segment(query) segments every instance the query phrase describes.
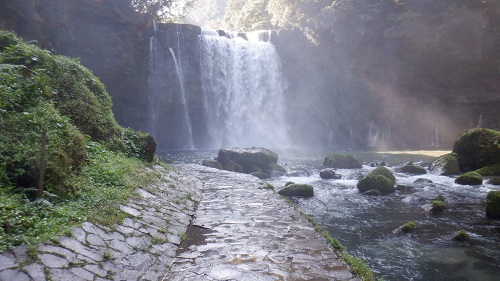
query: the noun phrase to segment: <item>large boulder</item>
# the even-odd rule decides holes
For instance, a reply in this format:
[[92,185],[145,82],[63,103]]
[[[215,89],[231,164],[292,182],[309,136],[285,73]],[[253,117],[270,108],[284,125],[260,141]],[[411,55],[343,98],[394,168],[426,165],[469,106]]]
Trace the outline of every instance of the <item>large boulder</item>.
[[425,174],[428,172],[423,168],[415,165],[411,162],[409,162],[401,168],[401,171],[404,173],[414,174],[418,175]]
[[307,184],[289,184],[279,191],[277,193],[283,196],[292,196],[309,197],[313,197],[314,195],[314,191],[312,186]]
[[278,155],[272,151],[268,149],[256,147],[250,148],[223,148],[219,150],[218,156],[216,161],[219,165],[215,164],[214,162],[205,160],[204,163],[213,167],[217,167],[225,170],[256,175],[260,178],[266,178],[272,176],[280,176],[285,174],[287,172],[284,168],[277,164],[278,159]]
[[357,187],[359,191],[367,194],[374,195],[384,195],[395,192],[395,187],[394,187],[396,179],[390,170],[384,167],[378,167],[365,177],[358,182]]
[[331,154],[325,158],[323,165],[328,167],[337,168],[350,169],[361,168],[362,166],[356,158],[352,155],[348,154],[343,154],[333,153]]
[[223,170],[222,169],[222,166],[220,164],[217,160],[209,159],[207,159],[202,161],[201,165],[208,167],[219,169]]
[[328,168],[320,171],[320,177],[323,179],[341,179],[342,177],[342,176],[336,173],[334,169]]
[[442,175],[458,175],[461,173],[457,157],[459,156],[455,153],[448,153],[450,154],[446,154],[439,157],[434,161],[430,164],[429,169],[433,174]]
[[453,147],[453,152],[457,154],[458,163],[461,170],[465,172],[479,169],[486,166],[500,163],[500,131],[482,128],[478,128],[476,129],[466,130],[459,135],[456,140]]

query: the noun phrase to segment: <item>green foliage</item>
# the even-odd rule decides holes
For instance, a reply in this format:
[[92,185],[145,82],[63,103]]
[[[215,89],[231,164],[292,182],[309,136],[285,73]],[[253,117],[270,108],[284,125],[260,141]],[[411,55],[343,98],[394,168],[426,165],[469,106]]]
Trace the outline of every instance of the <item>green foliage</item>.
[[444,202],[444,198],[440,195],[435,198],[431,200],[431,204],[432,206],[430,210],[431,213],[434,214],[438,214],[442,213],[446,210],[446,206]]
[[408,221],[410,222],[407,222],[401,226],[400,225],[399,230],[405,233],[409,233],[414,231],[416,228],[416,223],[412,221]]
[[124,203],[134,192],[137,186],[144,186],[159,181],[161,177],[161,173],[144,169],[144,164],[139,159],[126,157],[125,155],[109,151],[101,144],[90,142],[88,146],[89,152],[89,164],[83,168],[81,174],[70,179],[71,184],[76,187],[77,193],[71,198],[58,197],[50,205],[40,201],[30,202],[24,194],[16,193],[12,188],[0,187],[0,252],[7,247],[24,244],[33,244],[48,240],[52,236],[66,234],[68,230],[84,221],[88,221],[105,225],[112,225],[123,220],[125,216],[120,210],[119,205]]
[[457,178],[455,179],[455,183],[462,185],[481,185],[483,180],[482,175],[476,172],[468,172],[466,173],[461,175]]
[[129,156],[136,157],[144,160],[148,162],[153,162],[156,149],[156,143],[153,137],[147,133],[140,131],[135,131],[129,128],[123,128],[121,132],[123,140],[126,146],[126,151]]

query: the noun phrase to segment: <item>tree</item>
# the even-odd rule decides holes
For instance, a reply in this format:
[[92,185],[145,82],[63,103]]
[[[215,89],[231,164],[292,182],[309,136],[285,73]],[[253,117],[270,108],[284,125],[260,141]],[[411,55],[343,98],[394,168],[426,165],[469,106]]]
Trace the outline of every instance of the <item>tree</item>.
[[131,5],[135,11],[148,15],[152,19],[164,22],[172,21],[176,21],[183,17],[186,13],[186,11],[190,9],[197,0],[131,0]]

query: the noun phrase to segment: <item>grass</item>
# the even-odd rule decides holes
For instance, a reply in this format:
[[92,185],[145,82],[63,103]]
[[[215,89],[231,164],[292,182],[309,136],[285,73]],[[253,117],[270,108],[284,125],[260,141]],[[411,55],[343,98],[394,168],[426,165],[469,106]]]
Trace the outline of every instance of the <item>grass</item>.
[[84,168],[81,174],[72,178],[70,183],[79,191],[71,197],[51,199],[51,204],[43,204],[28,201],[24,194],[16,192],[11,188],[0,188],[0,213],[2,224],[0,228],[0,252],[10,247],[24,244],[35,245],[41,242],[48,241],[53,237],[67,234],[73,228],[86,221],[107,226],[120,222],[125,218],[125,214],[121,212],[119,206],[124,203],[130,198],[137,195],[136,188],[160,181],[162,177],[162,173],[148,168],[144,162],[136,158],[130,158],[121,153],[111,152],[98,143],[89,142],[87,146],[89,158],[89,163]]

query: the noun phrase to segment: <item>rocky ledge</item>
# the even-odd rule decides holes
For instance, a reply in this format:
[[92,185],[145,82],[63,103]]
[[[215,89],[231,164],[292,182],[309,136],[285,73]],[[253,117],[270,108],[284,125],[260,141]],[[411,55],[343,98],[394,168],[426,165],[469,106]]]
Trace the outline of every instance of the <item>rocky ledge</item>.
[[81,227],[73,229],[72,237],[61,237],[49,243],[43,243],[33,251],[23,245],[0,254],[0,280],[181,280],[357,280],[329,247],[325,240],[302,215],[271,189],[267,189],[265,183],[253,176],[219,170],[198,165],[179,165],[176,171],[166,171],[164,181],[156,186],[138,189],[139,195],[120,208],[128,217],[121,223],[110,228],[86,222]]

